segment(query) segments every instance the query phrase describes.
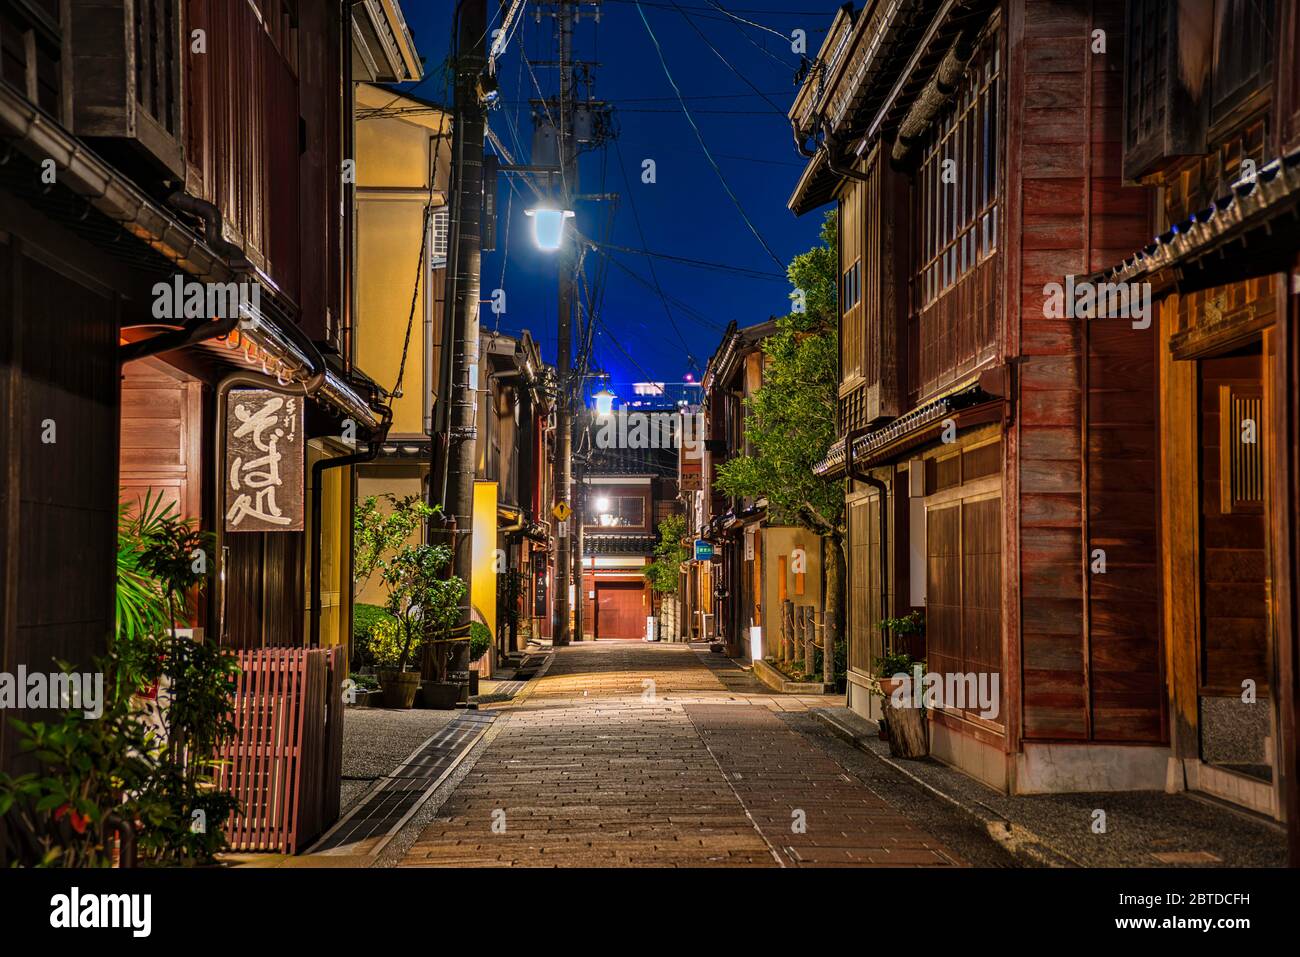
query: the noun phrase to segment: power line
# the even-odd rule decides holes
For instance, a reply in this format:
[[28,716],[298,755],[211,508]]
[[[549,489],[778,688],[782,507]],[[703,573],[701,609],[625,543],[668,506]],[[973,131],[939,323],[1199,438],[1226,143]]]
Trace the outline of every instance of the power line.
[[640,2],[636,2],[637,10],[654,46],[664,72],[668,80],[678,97],[682,112],[693,129],[701,147],[718,177],[722,185],[748,227],[777,266],[784,270],[784,265],[770,247],[749,218],[739,200],[735,195],[718,165],[710,153],[699,128],[681,96],[681,92],[671,74],[658,39],[649,23]]
[[[756,96],[775,95],[783,95],[791,91],[773,91],[769,94],[765,94],[761,91],[746,93],[712,94],[688,95],[683,98],[687,100],[712,100],[750,98]],[[601,102],[616,104],[646,102],[676,102],[676,97],[666,96],[658,97],[627,97],[605,98]],[[507,100],[506,103],[516,103],[529,102],[523,100]]]
[[764,31],[778,37],[784,41],[788,41],[790,38],[766,25],[742,18],[724,8],[714,0],[709,0],[710,6],[732,20]]
[[668,260],[692,267],[739,274],[751,278],[756,278],[786,281],[788,277],[783,273],[773,273],[746,267],[701,260],[664,253],[606,243],[599,243],[593,240],[588,240],[592,245],[620,252],[648,257]]
[[781,35],[770,29],[735,16],[730,12],[726,10],[713,0],[709,0],[712,7],[723,13],[733,22],[737,24],[738,32],[753,46],[770,59],[787,69],[791,69],[791,64],[783,60],[774,54],[765,47],[757,43],[741,25],[747,23],[758,28],[763,29],[780,37],[783,41],[788,42],[789,38]]
[[728,60],[713,44],[702,30],[675,0],[670,0],[673,6],[681,15],[687,24],[691,26],[713,53],[739,78],[767,103],[777,113],[784,116],[786,111],[782,109],[765,94],[747,77]]
[[[724,325],[709,319],[697,310],[668,293],[664,296],[683,313],[684,317],[692,319],[704,327],[712,331],[720,331],[724,330]],[[646,279],[626,264],[611,256],[608,260],[638,282],[647,287],[653,289],[652,283]]]

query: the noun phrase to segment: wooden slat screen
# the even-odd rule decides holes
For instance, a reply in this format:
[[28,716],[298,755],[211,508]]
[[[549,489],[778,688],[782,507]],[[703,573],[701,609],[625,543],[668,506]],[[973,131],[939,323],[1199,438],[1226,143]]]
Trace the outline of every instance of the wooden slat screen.
[[880,654],[881,644],[878,624],[881,619],[879,552],[879,499],[858,499],[849,505],[849,538],[850,552],[847,573],[849,588],[849,602],[847,626],[849,642],[848,667],[852,670],[864,674],[874,673],[875,658]]
[[[1001,675],[1001,498],[995,497],[975,501],[955,502],[927,510],[927,639],[926,654],[927,670],[939,674],[999,674],[999,681],[1005,686],[1005,676]],[[980,711],[977,706],[964,709],[972,714]]]
[[276,647],[238,652],[240,668],[234,703],[235,739],[218,752],[222,763],[218,785],[239,800],[241,810],[226,823],[226,835],[232,850],[297,853],[338,818],[341,771],[342,729],[342,649],[311,649]]

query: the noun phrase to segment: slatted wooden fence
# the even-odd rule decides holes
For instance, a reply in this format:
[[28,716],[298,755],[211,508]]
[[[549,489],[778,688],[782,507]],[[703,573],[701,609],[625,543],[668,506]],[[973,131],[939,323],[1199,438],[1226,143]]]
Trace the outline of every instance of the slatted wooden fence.
[[227,838],[232,850],[297,853],[338,818],[342,755],[342,649],[269,648],[238,651],[241,670],[234,703],[235,739],[221,750],[220,786],[240,801],[241,811],[226,823]]

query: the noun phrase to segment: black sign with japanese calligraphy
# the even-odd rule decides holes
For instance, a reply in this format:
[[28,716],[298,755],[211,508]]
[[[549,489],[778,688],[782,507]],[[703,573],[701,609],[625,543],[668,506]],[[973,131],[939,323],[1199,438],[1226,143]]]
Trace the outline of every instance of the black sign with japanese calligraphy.
[[226,447],[224,505],[225,532],[300,531],[304,530],[304,480],[305,414],[303,397],[284,395],[268,390],[234,390],[229,394],[226,421]]

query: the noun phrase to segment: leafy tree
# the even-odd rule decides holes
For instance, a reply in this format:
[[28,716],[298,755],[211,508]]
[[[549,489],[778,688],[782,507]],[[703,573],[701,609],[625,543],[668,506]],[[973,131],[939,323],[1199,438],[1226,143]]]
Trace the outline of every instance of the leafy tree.
[[386,556],[394,554],[417,534],[435,510],[418,496],[407,496],[400,499],[390,493],[379,496],[368,496],[356,506],[354,513],[354,584],[363,588],[376,571],[384,571]]
[[819,478],[811,471],[835,441],[838,378],[837,219],[835,211],[827,213],[821,231],[821,244],[793,259],[788,270],[794,311],[777,320],[777,331],[763,342],[765,358],[762,386],[745,401],[745,436],[751,452],[731,458],[719,468],[718,486],[728,495],[766,500],[768,513],[774,521],[804,527],[822,538],[826,588],[828,637],[838,642],[844,621],[844,563],[845,507],[843,489],[838,481]]
[[654,561],[644,570],[644,574],[654,591],[663,594],[676,594],[679,588],[680,574],[680,565],[689,558],[689,549],[681,543],[686,533],[686,522],[684,517],[679,515],[671,515],[659,523],[658,530],[660,538],[654,549]]

